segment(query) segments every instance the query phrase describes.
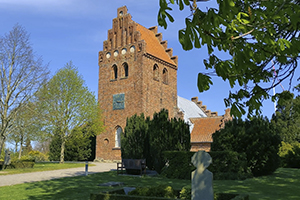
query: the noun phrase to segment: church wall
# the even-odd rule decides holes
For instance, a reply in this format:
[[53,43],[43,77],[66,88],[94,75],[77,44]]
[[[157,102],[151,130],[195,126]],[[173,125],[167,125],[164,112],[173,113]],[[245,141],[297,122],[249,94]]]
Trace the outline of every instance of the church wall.
[[[143,90],[144,101],[143,106],[146,116],[152,117],[154,112],[158,112],[164,108],[168,110],[170,118],[175,117],[175,114],[177,106],[177,70],[169,67],[152,59],[145,57],[144,62],[143,60],[145,66],[148,66],[144,75]],[[167,84],[163,82],[163,70],[165,67],[168,71],[168,80]],[[153,78],[153,66],[157,64],[159,74],[158,78]]]
[[[106,160],[120,160],[121,156],[119,148],[115,148],[115,135],[116,127],[119,126],[124,130],[126,123],[126,118],[142,111],[142,101],[141,103],[142,95],[141,91],[142,85],[142,76],[140,63],[143,55],[136,52],[132,53],[127,51],[125,55],[112,56],[110,59],[104,58],[102,63],[99,68],[99,83],[98,98],[100,107],[104,121],[104,124],[106,129],[104,133],[97,137],[96,156]],[[124,94],[125,98],[124,109],[116,110],[113,109],[113,94]],[[128,78],[122,76],[123,64],[125,61],[128,65]],[[118,68],[118,79],[112,79],[112,68],[115,64]],[[131,45],[125,49],[130,49]],[[121,52],[123,48],[118,51]],[[106,54],[107,52],[102,53]]]
[[201,150],[204,151],[209,152],[211,149],[211,143],[207,142],[203,142],[199,143],[191,143],[191,150],[189,151],[194,152],[196,152]]

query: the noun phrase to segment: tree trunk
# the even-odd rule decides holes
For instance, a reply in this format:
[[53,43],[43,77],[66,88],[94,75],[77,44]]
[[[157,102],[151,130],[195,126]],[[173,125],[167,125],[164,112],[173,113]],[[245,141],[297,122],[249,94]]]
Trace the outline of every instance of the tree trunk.
[[65,144],[65,140],[63,137],[61,148],[60,162],[60,164],[63,164],[64,162],[64,156]]
[[1,155],[5,141],[6,137],[4,136],[0,136],[0,155]]
[[15,142],[15,152],[17,152],[18,146],[18,142]]
[[20,144],[19,157],[17,158],[21,159],[22,153],[22,151],[23,143],[21,139]]

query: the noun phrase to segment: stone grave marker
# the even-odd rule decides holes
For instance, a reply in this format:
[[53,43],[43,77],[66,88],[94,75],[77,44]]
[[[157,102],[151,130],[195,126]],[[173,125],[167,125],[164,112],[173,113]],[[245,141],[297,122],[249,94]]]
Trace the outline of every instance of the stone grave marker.
[[191,161],[192,163],[196,168],[192,173],[192,178],[191,176],[192,182],[192,200],[212,200],[214,199],[213,190],[213,183],[212,185],[213,179],[213,173],[206,169],[212,162],[212,158],[211,157],[207,152],[203,151],[197,151],[192,157]]

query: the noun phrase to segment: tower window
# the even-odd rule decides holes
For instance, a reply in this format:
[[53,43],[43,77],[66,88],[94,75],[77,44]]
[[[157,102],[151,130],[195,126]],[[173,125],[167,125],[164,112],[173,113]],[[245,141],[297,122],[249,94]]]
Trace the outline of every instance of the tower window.
[[168,72],[166,68],[164,68],[163,71],[163,78],[162,76],[163,80],[163,83],[168,84]]
[[155,64],[153,67],[153,79],[155,80],[159,80],[159,69],[157,65]]
[[112,70],[112,75],[111,79],[117,79],[118,77],[118,69],[116,65],[113,65]]
[[121,127],[119,126],[117,126],[115,132],[115,147],[120,148],[121,146],[121,133],[123,132]]
[[128,77],[128,64],[125,62],[123,65],[123,70],[124,72],[123,77]]

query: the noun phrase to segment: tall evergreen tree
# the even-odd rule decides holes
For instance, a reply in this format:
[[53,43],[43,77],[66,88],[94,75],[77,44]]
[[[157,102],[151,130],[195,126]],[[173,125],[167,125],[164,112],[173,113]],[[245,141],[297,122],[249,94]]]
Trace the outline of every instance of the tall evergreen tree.
[[155,169],[159,174],[165,165],[163,154],[164,151],[190,151],[190,137],[189,126],[183,120],[174,118],[170,119],[169,120],[168,111],[163,109],[158,113],[154,113],[153,118],[150,120],[149,118],[145,118],[143,114],[139,116],[135,115],[128,119],[125,129],[124,135],[122,138],[121,146],[122,158],[146,158],[147,166],[151,169]]
[[143,112],[140,116],[136,115],[136,114],[129,118],[127,118],[125,130],[124,128],[124,134],[121,135],[121,148],[122,158],[128,158],[137,159],[146,158],[148,157],[150,141],[149,140],[149,134],[148,130],[149,126],[149,118],[145,118]]

